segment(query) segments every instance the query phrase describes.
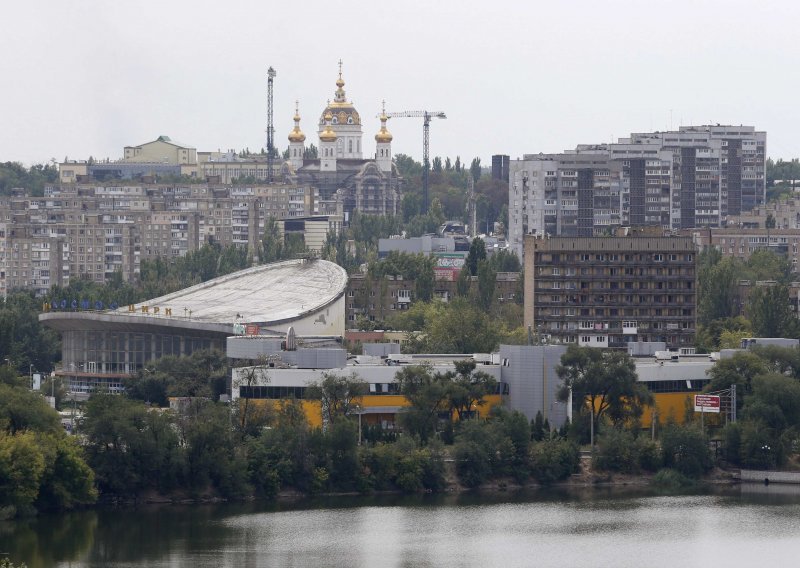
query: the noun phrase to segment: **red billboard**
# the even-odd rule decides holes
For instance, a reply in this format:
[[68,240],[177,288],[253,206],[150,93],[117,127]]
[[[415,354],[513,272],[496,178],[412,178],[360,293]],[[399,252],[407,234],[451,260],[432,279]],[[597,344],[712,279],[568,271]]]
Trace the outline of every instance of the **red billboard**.
[[720,396],[714,395],[709,395],[699,394],[694,396],[695,412],[712,413],[720,413]]

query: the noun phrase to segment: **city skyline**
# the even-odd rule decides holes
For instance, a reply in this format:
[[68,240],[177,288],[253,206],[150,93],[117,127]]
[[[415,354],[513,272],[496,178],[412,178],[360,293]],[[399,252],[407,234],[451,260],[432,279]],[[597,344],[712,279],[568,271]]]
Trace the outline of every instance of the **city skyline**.
[[[769,157],[788,159],[800,155],[800,145],[791,138],[798,119],[787,112],[800,81],[795,74],[776,71],[793,63],[792,23],[800,8],[787,2],[756,3],[739,1],[680,2],[664,12],[632,1],[515,4],[501,1],[488,9],[478,2],[405,2],[401,7],[379,8],[354,2],[306,2],[303,11],[251,2],[220,6],[206,1],[118,5],[89,1],[77,7],[47,0],[8,7],[8,21],[16,22],[0,40],[0,48],[11,54],[0,65],[8,85],[0,96],[7,111],[0,143],[0,161],[44,162],[54,159],[120,158],[124,145],[140,144],[164,134],[202,150],[259,149],[266,145],[266,68],[275,67],[275,138],[278,149],[286,148],[296,99],[300,101],[301,126],[313,142],[320,111],[334,94],[338,59],[343,59],[347,93],[363,118],[365,135],[371,136],[381,128],[377,116],[385,99],[388,111],[442,110],[449,120],[433,122],[430,155],[470,160],[477,155],[486,166],[492,154],[503,153],[515,158],[530,152],[559,152],[582,143],[606,143],[630,132],[674,129],[687,124],[751,124],[770,133]],[[421,159],[421,120],[393,118],[394,151]]]

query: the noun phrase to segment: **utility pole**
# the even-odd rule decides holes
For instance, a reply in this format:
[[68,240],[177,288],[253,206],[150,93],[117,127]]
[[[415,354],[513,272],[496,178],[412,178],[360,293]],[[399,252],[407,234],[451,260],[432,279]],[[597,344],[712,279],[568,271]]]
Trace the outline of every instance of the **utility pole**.
[[273,171],[274,163],[274,136],[273,113],[273,85],[276,72],[271,66],[268,70],[268,107],[267,112],[268,116],[267,133],[267,181],[271,184],[274,180],[274,175]]

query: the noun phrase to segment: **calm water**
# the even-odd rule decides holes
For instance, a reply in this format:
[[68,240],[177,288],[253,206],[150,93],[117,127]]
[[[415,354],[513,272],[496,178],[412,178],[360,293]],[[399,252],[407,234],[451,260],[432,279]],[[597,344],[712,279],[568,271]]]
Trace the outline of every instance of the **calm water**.
[[137,566],[172,567],[259,567],[286,566],[363,567],[526,566],[566,568],[574,566],[611,567],[737,566],[779,567],[800,565],[800,488],[774,486],[737,488],[714,494],[669,496],[597,490],[579,493],[532,492],[491,495],[324,499],[271,507],[261,504],[148,508],[136,510],[104,510],[45,517],[23,522],[0,523],[0,551],[32,568],[59,566],[120,568]]

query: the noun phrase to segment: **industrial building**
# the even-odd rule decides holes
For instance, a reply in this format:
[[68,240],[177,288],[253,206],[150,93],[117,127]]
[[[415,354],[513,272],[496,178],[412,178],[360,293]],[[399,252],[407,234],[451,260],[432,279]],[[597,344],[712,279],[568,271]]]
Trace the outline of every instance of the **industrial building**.
[[149,362],[167,355],[184,356],[197,350],[213,348],[224,351],[226,339],[235,334],[257,333],[275,336],[285,334],[290,326],[300,335],[340,338],[344,335],[346,272],[336,264],[322,260],[291,260],[246,269],[164,296],[141,303],[108,310],[92,310],[79,299],[67,299],[54,303],[51,311],[40,314],[39,321],[62,334],[62,367],[56,373],[68,380],[70,392],[88,393],[97,388],[119,391],[125,378],[133,376]]
[[[409,403],[398,390],[395,376],[400,366],[428,364],[432,371],[445,373],[454,370],[454,361],[468,359],[476,362],[476,370],[486,372],[496,380],[498,385],[495,393],[486,397],[486,404],[475,407],[476,415],[485,416],[497,404],[522,413],[531,421],[539,413],[554,427],[560,427],[568,418],[575,419],[568,403],[557,398],[561,382],[556,371],[561,359],[568,347],[564,345],[501,345],[498,352],[490,354],[435,354],[401,355],[393,344],[374,344],[374,354],[348,358],[343,349],[320,344],[319,339],[306,341],[306,347],[291,351],[283,350],[280,339],[255,337],[232,337],[227,341],[228,356],[234,359],[263,360],[260,366],[234,368],[232,378],[232,399],[247,398],[262,403],[290,398],[300,401],[311,424],[318,426],[323,424],[319,402],[306,398],[308,386],[320,382],[326,373],[355,377],[367,383],[367,394],[360,398],[358,412],[363,423],[389,429],[396,428],[397,415]],[[642,428],[649,428],[654,421],[682,420],[690,398],[708,385],[707,371],[716,363],[707,355],[676,355],[665,361],[649,356],[634,357],[638,378],[654,396],[654,407],[647,407],[640,421]]]

